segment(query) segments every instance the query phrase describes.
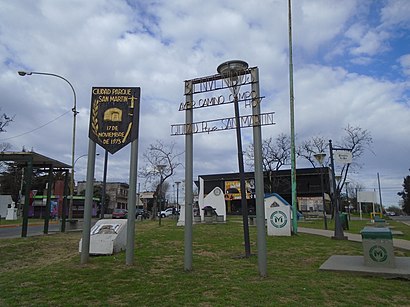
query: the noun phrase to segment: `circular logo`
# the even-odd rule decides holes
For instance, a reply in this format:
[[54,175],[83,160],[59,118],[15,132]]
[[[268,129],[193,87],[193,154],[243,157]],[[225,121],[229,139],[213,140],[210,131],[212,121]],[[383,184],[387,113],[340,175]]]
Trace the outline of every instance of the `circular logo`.
[[216,188],[215,190],[214,188],[214,193],[217,197],[218,196],[221,194],[221,189],[220,188]]
[[376,262],[382,262],[386,261],[388,256],[387,252],[385,248],[379,245],[375,245],[371,247],[369,251],[369,255],[372,260]]
[[275,211],[271,214],[270,219],[271,224],[276,228],[282,228],[287,224],[288,220],[286,214],[282,211],[276,210],[278,211]]

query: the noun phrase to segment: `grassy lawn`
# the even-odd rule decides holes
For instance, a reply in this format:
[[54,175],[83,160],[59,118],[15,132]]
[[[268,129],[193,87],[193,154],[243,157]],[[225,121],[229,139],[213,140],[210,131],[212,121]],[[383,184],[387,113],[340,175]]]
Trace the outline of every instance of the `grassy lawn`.
[[[110,256],[91,257],[89,264],[81,265],[77,247],[82,233],[74,232],[16,239],[0,239],[0,306],[194,306],[406,306],[410,302],[409,281],[357,275],[348,273],[322,272],[318,270],[321,264],[332,255],[362,255],[361,243],[333,240],[324,237],[301,234],[290,237],[267,237],[268,263],[268,277],[262,278],[258,275],[257,256],[248,259],[237,256],[244,255],[242,225],[239,218],[230,218],[226,224],[194,225],[194,241],[193,272],[183,271],[184,245],[184,227],[176,227],[176,220],[162,219],[161,228],[156,221],[136,222],[135,266],[125,266],[125,252]],[[252,253],[256,253],[256,227],[250,227]],[[410,252],[396,251],[397,256],[410,256]],[[300,222],[300,227],[307,227]]]
[[[392,231],[401,231],[404,235],[394,235],[394,238],[401,239],[410,240],[410,227],[403,223],[393,220],[386,216],[384,219]],[[345,230],[346,232],[359,234],[362,229],[367,226],[374,226],[374,224],[370,223],[370,218],[368,217],[361,220],[356,217],[348,222],[349,226],[349,230]],[[307,220],[309,221],[300,220],[298,224],[301,227],[313,228],[318,229],[324,229],[324,223],[322,219],[318,220]],[[334,230],[334,220],[327,219],[328,229],[330,230]]]

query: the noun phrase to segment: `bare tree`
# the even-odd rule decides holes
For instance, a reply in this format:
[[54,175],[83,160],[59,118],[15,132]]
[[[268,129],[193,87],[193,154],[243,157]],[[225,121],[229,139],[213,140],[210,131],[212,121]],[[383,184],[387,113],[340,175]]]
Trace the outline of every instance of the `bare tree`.
[[11,117],[7,116],[4,112],[0,117],[0,132],[6,132],[5,128],[9,125],[9,123],[13,121],[14,117],[15,116]]
[[[348,125],[344,130],[346,134],[342,137],[341,141],[335,144],[334,149],[342,148],[352,152],[352,163],[345,164],[339,169],[335,171],[336,176],[340,176],[340,179],[337,184],[337,192],[340,193],[344,187],[349,171],[353,171],[359,169],[361,166],[358,160],[366,150],[371,150],[372,139],[371,134],[369,131],[358,126]],[[314,155],[321,152],[328,153],[329,142],[323,136],[315,136],[303,142],[298,148],[298,156],[303,158],[309,161],[314,168],[318,164],[315,160]]]
[[[271,137],[262,141],[262,165],[264,171],[276,171],[280,169],[283,165],[288,165],[290,160],[290,137],[284,133],[280,134],[274,139]],[[254,145],[251,143],[246,151],[246,161],[247,165],[253,169],[254,165]]]
[[352,152],[352,163],[344,164],[338,172],[340,179],[337,184],[337,193],[341,192],[345,184],[349,171],[355,171],[361,168],[361,164],[358,162],[359,158],[363,155],[366,150],[371,150],[371,146],[373,142],[373,140],[369,131],[360,127],[348,125],[345,129],[346,135],[344,136],[339,144],[334,147],[338,148],[342,148],[347,149]]
[[145,178],[146,182],[152,184],[155,190],[155,203],[152,216],[155,220],[158,210],[158,200],[164,198],[164,191],[166,191],[167,184],[165,182],[167,179],[174,175],[176,168],[180,166],[179,157],[184,153],[175,153],[175,143],[166,144],[158,139],[154,144],[151,144],[147,150],[143,154],[144,165],[140,170],[139,175],[144,178]]
[[[268,173],[268,182],[265,182],[265,188],[271,192],[275,191],[280,184],[280,182],[277,176],[275,176],[275,172],[279,170],[282,166],[290,164],[290,138],[288,135],[281,133],[275,139],[271,137],[262,141],[262,163],[263,171]],[[253,169],[254,167],[254,149],[253,144],[250,144],[246,151],[246,162],[249,167]]]
[[[6,127],[13,121],[14,117],[10,117],[3,113],[0,117],[0,133],[2,132],[6,132],[5,127]],[[12,147],[10,143],[6,142],[2,142],[1,144],[0,142],[0,152],[6,151],[10,149]],[[5,166],[6,165],[2,162],[0,162],[0,170],[4,171]]]
[[318,162],[314,156],[316,154],[320,153],[324,153],[326,152],[329,145],[327,140],[324,137],[320,136],[315,136],[302,142],[300,146],[297,149],[297,156],[305,159],[308,160],[311,165],[315,168],[318,163]]

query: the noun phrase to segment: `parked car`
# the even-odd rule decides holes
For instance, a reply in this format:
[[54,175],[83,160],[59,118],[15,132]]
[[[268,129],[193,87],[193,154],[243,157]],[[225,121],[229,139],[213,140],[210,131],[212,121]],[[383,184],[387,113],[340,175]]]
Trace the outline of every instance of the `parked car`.
[[178,213],[175,208],[169,208],[165,209],[166,210],[160,212],[159,214],[158,212],[158,216],[161,216],[162,218],[167,217],[172,215],[173,213],[178,214]]
[[141,216],[142,219],[147,219],[149,218],[149,214],[146,210],[138,208],[136,210],[136,219],[139,216]]
[[127,218],[128,211],[125,209],[114,209],[113,213],[112,214],[112,218],[114,219],[118,218],[119,219]]

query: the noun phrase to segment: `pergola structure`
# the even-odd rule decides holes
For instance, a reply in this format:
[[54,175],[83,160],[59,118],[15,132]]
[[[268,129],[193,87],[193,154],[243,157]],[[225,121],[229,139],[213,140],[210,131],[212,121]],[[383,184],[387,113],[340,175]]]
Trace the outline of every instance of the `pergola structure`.
[[[24,168],[24,174],[25,194],[23,212],[22,237],[27,237],[29,203],[32,180],[32,174],[34,169],[47,171],[49,175],[48,178],[48,186],[51,187],[53,181],[53,172],[60,172],[65,173],[63,206],[62,211],[62,217],[61,232],[65,231],[66,218],[65,213],[67,204],[68,186],[68,173],[71,166],[64,163],[32,151],[30,152],[0,152],[0,161],[13,161],[17,163],[19,167]],[[51,188],[47,190],[47,199],[44,226],[44,234],[48,233],[50,214]]]

